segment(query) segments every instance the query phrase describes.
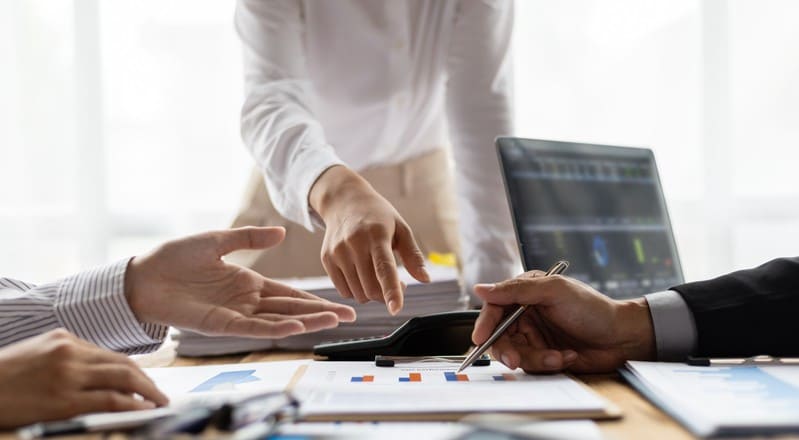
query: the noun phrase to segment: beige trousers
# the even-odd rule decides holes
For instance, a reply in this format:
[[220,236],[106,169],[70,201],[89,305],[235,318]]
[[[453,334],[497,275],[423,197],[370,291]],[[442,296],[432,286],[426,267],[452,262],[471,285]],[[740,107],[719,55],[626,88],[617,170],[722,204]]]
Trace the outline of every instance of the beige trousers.
[[[423,253],[436,252],[459,254],[457,219],[452,172],[444,149],[438,149],[399,164],[369,168],[360,173],[372,186],[394,206],[410,226]],[[260,251],[242,251],[229,255],[226,260],[249,267],[266,276],[277,278],[300,277],[325,275],[320,256],[324,231],[309,232],[305,228],[282,217],[271,203],[261,173],[256,169],[248,184],[244,206],[233,223],[232,227],[253,226],[284,226],[287,232],[285,241],[276,248]]]

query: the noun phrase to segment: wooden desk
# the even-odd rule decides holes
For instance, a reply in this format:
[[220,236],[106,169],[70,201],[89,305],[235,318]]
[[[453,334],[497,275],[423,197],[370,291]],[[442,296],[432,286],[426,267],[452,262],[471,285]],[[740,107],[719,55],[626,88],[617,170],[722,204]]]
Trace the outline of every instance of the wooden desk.
[[[618,420],[597,422],[606,438],[619,440],[630,439],[640,439],[655,440],[659,439],[680,440],[695,438],[678,424],[643,398],[632,389],[616,374],[606,375],[586,375],[578,376],[593,390],[622,409],[624,418]],[[258,362],[282,360],[301,359],[311,357],[307,352],[280,352],[278,353],[254,353],[244,356],[230,356],[210,358],[177,358],[173,364],[175,366],[185,366],[230,363],[247,362]]]
[[[618,406],[623,412],[623,419],[597,422],[606,438],[619,440],[630,439],[639,439],[656,440],[660,439],[679,440],[695,438],[679,425],[644,399],[628,386],[615,373],[606,375],[584,375],[579,377],[593,390]],[[168,356],[165,362],[171,362],[171,366],[188,366],[248,362],[258,362],[309,358],[310,354],[306,352],[284,352],[270,353],[254,353],[243,356],[231,356],[200,358],[177,358],[172,361]],[[0,433],[0,440],[16,438],[12,433]],[[99,439],[101,436],[74,436],[70,439]],[[154,366],[153,362],[144,362],[148,366]]]
[[[657,440],[661,439],[682,440],[695,438],[678,424],[635,392],[617,374],[606,374],[602,375],[582,375],[578,377],[597,393],[618,406],[623,411],[623,419],[597,422],[606,439],[613,440],[636,439]],[[311,358],[308,352],[258,352],[242,356],[229,356],[202,358],[174,358],[162,352],[145,362],[139,362],[145,366],[163,366],[168,363],[174,366],[187,366],[250,362],[260,362]],[[8,432],[0,432],[0,440],[8,440],[16,438],[13,434]],[[69,439],[98,439],[103,437],[97,435],[92,436],[74,436]],[[778,437],[769,437],[770,440],[783,439],[799,439],[799,436],[782,436]]]

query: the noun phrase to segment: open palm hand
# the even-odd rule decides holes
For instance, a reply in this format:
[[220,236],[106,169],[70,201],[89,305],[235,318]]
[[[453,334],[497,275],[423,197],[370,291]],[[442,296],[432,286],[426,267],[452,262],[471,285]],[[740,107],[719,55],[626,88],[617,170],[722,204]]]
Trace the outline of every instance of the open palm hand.
[[145,255],[134,258],[130,263],[126,277],[126,295],[133,311],[141,321],[176,326],[209,335],[223,335],[270,338],[277,338],[335,327],[340,322],[354,321],[355,313],[351,307],[331,302],[266,278],[249,269],[225,262],[221,257],[235,250],[269,248],[281,242],[285,235],[285,229],[248,227],[236,229],[210,232],[168,242]]

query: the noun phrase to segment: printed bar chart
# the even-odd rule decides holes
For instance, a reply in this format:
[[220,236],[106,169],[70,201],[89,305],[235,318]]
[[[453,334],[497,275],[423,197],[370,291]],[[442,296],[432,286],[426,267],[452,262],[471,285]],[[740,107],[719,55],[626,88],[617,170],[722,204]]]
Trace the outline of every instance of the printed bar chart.
[[372,375],[364,375],[360,376],[356,376],[352,377],[350,382],[374,382],[374,376]]
[[237,384],[241,384],[260,380],[258,377],[254,376],[255,370],[242,370],[240,371],[229,371],[220,373],[205,381],[194,388],[189,392],[200,392],[226,390],[234,390]]
[[513,374],[506,373],[501,375],[493,376],[494,381],[516,381],[518,377]]
[[467,374],[457,374],[454,372],[444,372],[444,375],[447,382],[468,382],[469,378]]
[[413,373],[409,373],[408,377],[400,377],[398,378],[399,382],[422,382],[421,373],[415,372]]

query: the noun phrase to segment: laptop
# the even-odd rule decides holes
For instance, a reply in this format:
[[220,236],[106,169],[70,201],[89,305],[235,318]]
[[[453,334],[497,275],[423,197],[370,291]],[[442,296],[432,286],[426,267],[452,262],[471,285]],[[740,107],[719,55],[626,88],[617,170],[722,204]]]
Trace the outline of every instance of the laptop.
[[631,298],[667,289],[683,282],[683,275],[653,153],[648,149],[543,140],[503,137],[496,140],[500,163],[521,257],[525,270],[545,270],[560,258],[569,261],[568,275],[589,284],[597,290],[615,299]]

